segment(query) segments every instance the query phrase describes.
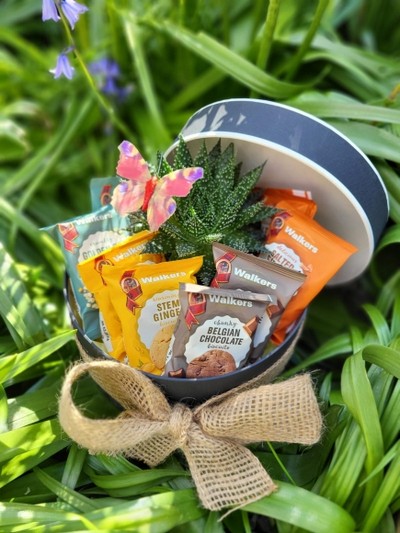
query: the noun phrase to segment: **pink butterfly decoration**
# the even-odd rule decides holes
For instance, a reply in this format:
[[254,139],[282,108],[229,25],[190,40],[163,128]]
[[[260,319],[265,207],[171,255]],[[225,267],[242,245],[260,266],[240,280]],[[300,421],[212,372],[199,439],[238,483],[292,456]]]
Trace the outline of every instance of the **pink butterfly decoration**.
[[202,178],[204,173],[201,167],[192,167],[174,171],[160,178],[151,175],[149,166],[135,146],[125,139],[119,146],[120,155],[116,171],[118,175],[127,180],[122,182],[115,188],[111,203],[116,211],[122,216],[140,210],[146,211],[150,230],[155,232],[176,211],[176,203],[173,197],[186,197],[197,180]]

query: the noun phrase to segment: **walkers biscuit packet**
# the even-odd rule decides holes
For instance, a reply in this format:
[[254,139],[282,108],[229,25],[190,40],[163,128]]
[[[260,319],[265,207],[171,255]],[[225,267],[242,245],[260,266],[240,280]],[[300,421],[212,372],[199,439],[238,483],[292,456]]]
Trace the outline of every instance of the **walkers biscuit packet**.
[[236,290],[222,289],[187,283],[180,286],[180,294],[181,310],[168,355],[168,361],[166,367],[166,373],[171,377],[199,378],[216,376],[232,372],[246,364],[253,348],[253,338],[259,322],[270,299],[269,295]]
[[286,333],[313,299],[344,264],[350,256],[357,251],[356,247],[326,229],[314,220],[310,219],[303,214],[292,209],[289,203],[282,201],[276,205],[281,211],[274,216],[265,240],[265,251],[261,256],[284,266],[306,274],[306,280],[288,304],[272,335],[274,341],[280,343],[285,337]]
[[216,270],[216,274],[210,286],[231,289],[238,289],[268,294],[270,297],[254,335],[253,344],[254,345],[251,360],[254,361],[262,355],[273,331],[285,308],[292,297],[304,282],[306,278],[304,274],[282,266],[278,264],[235,249],[220,243],[213,243],[213,253]]
[[78,272],[77,264],[104,251],[129,236],[128,228],[129,220],[118,215],[111,205],[107,205],[98,210],[88,214],[72,218],[66,221],[42,229],[48,232],[60,245],[66,264],[66,270],[70,279],[72,290],[86,335],[93,340],[98,340],[101,336],[99,321],[99,312],[93,294],[87,290]]
[[164,369],[167,352],[174,328],[180,311],[179,290],[179,284],[187,282],[197,282],[195,274],[200,270],[203,263],[203,256],[199,256],[190,258],[163,262],[152,265],[136,265],[131,268],[117,266],[103,265],[102,274],[108,286],[110,297],[121,323],[126,352],[130,366],[152,373],[160,375]]
[[264,194],[263,201],[266,205],[275,206],[281,201],[285,201],[293,209],[299,211],[309,218],[314,218],[317,211],[317,204],[311,197],[311,192],[294,189],[266,188]]
[[142,231],[124,240],[94,257],[88,259],[82,262],[77,265],[78,271],[87,289],[93,294],[99,309],[99,317],[102,340],[108,353],[118,360],[122,361],[126,356],[122,332],[122,327],[118,316],[111,301],[110,296],[106,282],[102,275],[102,269],[104,265],[118,266],[126,268],[131,268],[135,265],[145,263],[158,263],[165,260],[163,254],[146,254],[142,253],[145,247],[156,234],[148,231]]
[[120,179],[117,175],[112,177],[100,178],[92,178],[90,181],[90,188],[91,206],[93,211],[98,209],[111,203],[112,194],[115,188],[120,182]]

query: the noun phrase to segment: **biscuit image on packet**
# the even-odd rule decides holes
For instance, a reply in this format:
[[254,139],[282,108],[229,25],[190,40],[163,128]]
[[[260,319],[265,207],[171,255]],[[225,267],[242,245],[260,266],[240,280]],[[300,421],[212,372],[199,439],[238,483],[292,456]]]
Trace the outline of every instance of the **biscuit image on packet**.
[[170,376],[178,377],[197,378],[217,376],[231,372],[245,365],[252,351],[254,333],[270,299],[269,295],[237,290],[221,289],[187,283],[180,286],[180,292],[181,310],[168,355],[165,373]]
[[147,254],[141,253],[156,234],[145,230],[130,237],[97,255],[82,262],[77,265],[79,273],[87,289],[93,293],[100,311],[100,316],[99,316],[102,340],[108,353],[113,357],[121,361],[126,357],[120,320],[112,304],[106,282],[102,275],[102,270],[104,265],[119,266],[127,268],[132,268],[135,264],[152,263],[158,263],[165,260],[163,254]]
[[287,333],[306,307],[343,265],[351,255],[358,251],[355,246],[324,228],[316,221],[291,208],[290,204],[282,201],[276,205],[281,211],[274,216],[265,239],[265,252],[261,253],[263,257],[292,269],[306,274],[306,280],[288,304],[272,335],[274,341],[278,343],[283,341]]
[[160,375],[163,371],[170,339],[180,311],[179,290],[179,284],[187,282],[196,283],[196,274],[200,269],[203,263],[203,256],[199,256],[190,258],[163,262],[151,265],[136,265],[128,269],[126,267],[103,265],[102,274],[107,284],[112,303],[121,323],[125,348],[130,366],[148,372]]
[[85,333],[92,340],[100,339],[101,335],[99,323],[99,312],[93,294],[87,290],[77,270],[77,264],[100,253],[129,236],[128,226],[129,222],[127,218],[120,217],[110,204],[88,214],[73,218],[41,229],[47,232],[59,243],[65,260],[66,270],[69,276],[73,294]]

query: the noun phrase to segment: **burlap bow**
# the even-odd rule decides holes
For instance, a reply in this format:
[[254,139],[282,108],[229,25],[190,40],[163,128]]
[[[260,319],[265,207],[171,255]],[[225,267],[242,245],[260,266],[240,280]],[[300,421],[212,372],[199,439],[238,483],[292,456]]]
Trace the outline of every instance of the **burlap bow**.
[[[214,510],[247,504],[271,493],[276,486],[257,458],[245,445],[266,440],[311,445],[318,441],[321,433],[322,421],[310,376],[303,374],[286,381],[228,393],[216,397],[193,409],[181,403],[171,406],[159,388],[141,372],[120,363],[111,361],[94,361],[78,364],[69,371],[63,385],[60,399],[59,414],[61,425],[69,436],[80,445],[95,453],[115,454],[120,453],[143,461],[150,466],[158,465],[177,449],[181,449],[185,456],[202,503],[207,509]],[[86,372],[113,398],[124,408],[123,412],[115,419],[90,419],[84,416],[74,403],[71,394],[73,383]]]

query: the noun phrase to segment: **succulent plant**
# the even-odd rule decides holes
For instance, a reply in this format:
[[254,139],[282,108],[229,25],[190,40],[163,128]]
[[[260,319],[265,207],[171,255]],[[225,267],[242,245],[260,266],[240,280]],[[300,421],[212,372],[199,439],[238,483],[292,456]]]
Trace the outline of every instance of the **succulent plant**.
[[[263,242],[263,234],[261,228],[261,221],[266,220],[275,212],[274,208],[268,207],[256,197],[255,187],[260,176],[264,165],[258,166],[241,176],[240,174],[241,164],[236,161],[233,142],[222,150],[220,139],[209,152],[204,141],[196,156],[192,156],[184,140],[180,137],[174,156],[173,164],[169,164],[162,155],[158,154],[158,170],[161,175],[182,168],[196,166],[204,168],[204,177],[196,182],[188,196],[176,199],[177,208],[174,214],[160,228],[157,236],[152,242],[150,251],[163,251],[167,258],[171,260],[200,255],[204,256],[203,266],[198,275],[199,282],[208,285],[215,273],[212,246],[212,242],[221,242],[242,251],[255,253],[261,250]],[[138,231],[146,227],[146,218],[142,212],[137,212],[130,215],[132,231]]]

